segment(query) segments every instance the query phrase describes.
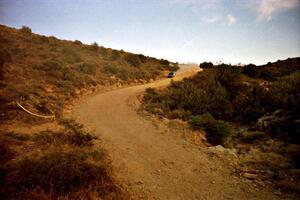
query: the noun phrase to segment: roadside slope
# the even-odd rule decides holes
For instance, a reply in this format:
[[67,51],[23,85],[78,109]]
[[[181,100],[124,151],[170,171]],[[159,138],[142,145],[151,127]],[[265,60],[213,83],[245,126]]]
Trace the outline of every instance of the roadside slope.
[[[125,88],[105,93],[86,96],[78,102],[71,113],[71,117],[95,130],[95,133],[101,137],[108,151],[112,158],[114,168],[119,178],[125,182],[136,194],[139,199],[275,199],[279,198],[272,193],[270,189],[266,187],[262,190],[255,189],[252,183],[233,175],[231,169],[220,159],[214,158],[203,149],[196,148],[180,138],[172,135],[163,124],[157,124],[145,119],[138,115],[135,108],[130,105],[135,97],[149,87],[159,87],[169,85],[170,79],[164,79],[153,83]],[[196,73],[197,69],[190,69],[179,73],[175,80],[190,76]]]

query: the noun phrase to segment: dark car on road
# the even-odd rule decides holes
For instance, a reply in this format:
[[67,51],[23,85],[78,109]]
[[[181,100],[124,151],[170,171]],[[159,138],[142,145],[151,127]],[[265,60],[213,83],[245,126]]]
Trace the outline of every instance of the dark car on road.
[[167,77],[170,78],[172,78],[176,76],[176,72],[170,72]]

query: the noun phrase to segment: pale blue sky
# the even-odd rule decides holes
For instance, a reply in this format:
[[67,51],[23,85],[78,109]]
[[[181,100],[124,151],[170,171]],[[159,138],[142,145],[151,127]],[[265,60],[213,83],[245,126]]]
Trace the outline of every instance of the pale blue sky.
[[53,35],[62,39],[73,40],[77,39],[89,44],[96,41],[99,45],[157,57],[182,62],[222,61],[228,63],[250,63],[261,64],[286,58],[300,56],[300,0],[173,0],[65,0],[0,0],[0,23],[18,28],[24,25],[29,26],[33,32],[45,35]]

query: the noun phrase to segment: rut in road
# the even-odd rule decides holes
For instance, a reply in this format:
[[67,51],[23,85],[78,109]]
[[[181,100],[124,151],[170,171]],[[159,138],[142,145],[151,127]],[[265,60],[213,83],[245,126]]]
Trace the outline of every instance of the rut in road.
[[[131,87],[120,89],[114,91],[87,96],[81,99],[74,108],[71,115],[78,121],[95,130],[95,132],[103,141],[112,159],[114,169],[119,179],[125,183],[136,195],[138,199],[251,199],[279,199],[270,190],[266,188],[258,192],[248,182],[242,181],[238,177],[231,175],[231,171],[222,160],[213,159],[202,149],[196,148],[179,137],[173,137],[172,134],[166,134],[162,129],[168,129],[162,125],[158,126],[138,115],[134,107],[130,106],[130,101],[145,90],[148,87],[158,87],[168,85],[170,80],[166,79],[145,85]],[[192,69],[178,73],[177,80],[195,74],[197,70]]]

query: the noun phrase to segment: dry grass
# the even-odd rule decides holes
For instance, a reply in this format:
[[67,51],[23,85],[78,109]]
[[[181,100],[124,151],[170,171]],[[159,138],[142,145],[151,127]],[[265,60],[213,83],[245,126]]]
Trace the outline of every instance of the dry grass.
[[30,135],[17,134],[12,132],[1,134],[0,143],[0,153],[1,157],[0,170],[0,194],[2,199],[101,199],[128,199],[128,194],[115,179],[112,171],[110,161],[104,149],[99,147],[95,148],[92,141],[97,139],[84,130],[83,126],[72,121],[68,120],[61,120],[61,123],[65,125],[65,129],[55,132],[50,130]]
[[0,25],[0,93],[1,111],[0,120],[24,119],[22,114],[16,106],[11,104],[15,101],[19,100],[28,108],[36,112],[45,114],[54,112],[59,114],[64,104],[79,94],[81,89],[91,90],[98,85],[128,84],[133,82],[137,79],[144,80],[149,80],[159,76],[164,66],[170,63],[165,60],[160,60],[142,55],[134,54],[102,47],[95,43],[91,45],[82,44],[80,41],[72,41],[60,40],[54,37],[48,37],[35,34],[31,32],[30,28],[24,27],[19,30]]
[[72,41],[60,40],[52,36],[48,37],[32,33],[30,27],[23,27],[19,30],[0,25],[0,123],[11,124],[19,124],[17,122],[29,124],[33,127],[47,122],[47,120],[34,117],[22,111],[14,102],[19,101],[24,107],[33,112],[44,115],[51,115],[55,113],[59,124],[65,128],[58,131],[52,128],[24,135],[22,131],[8,132],[0,130],[0,193],[1,199],[120,199],[128,199],[127,193],[114,178],[109,159],[103,148],[94,146],[93,141],[97,139],[80,125],[73,121],[60,119],[62,110],[66,104],[86,91],[95,91],[97,86],[108,86],[148,81],[157,77],[165,66],[170,64],[168,60],[160,60],[139,54],[139,55],[103,47],[95,43],[90,45],[82,44],[79,40]]

